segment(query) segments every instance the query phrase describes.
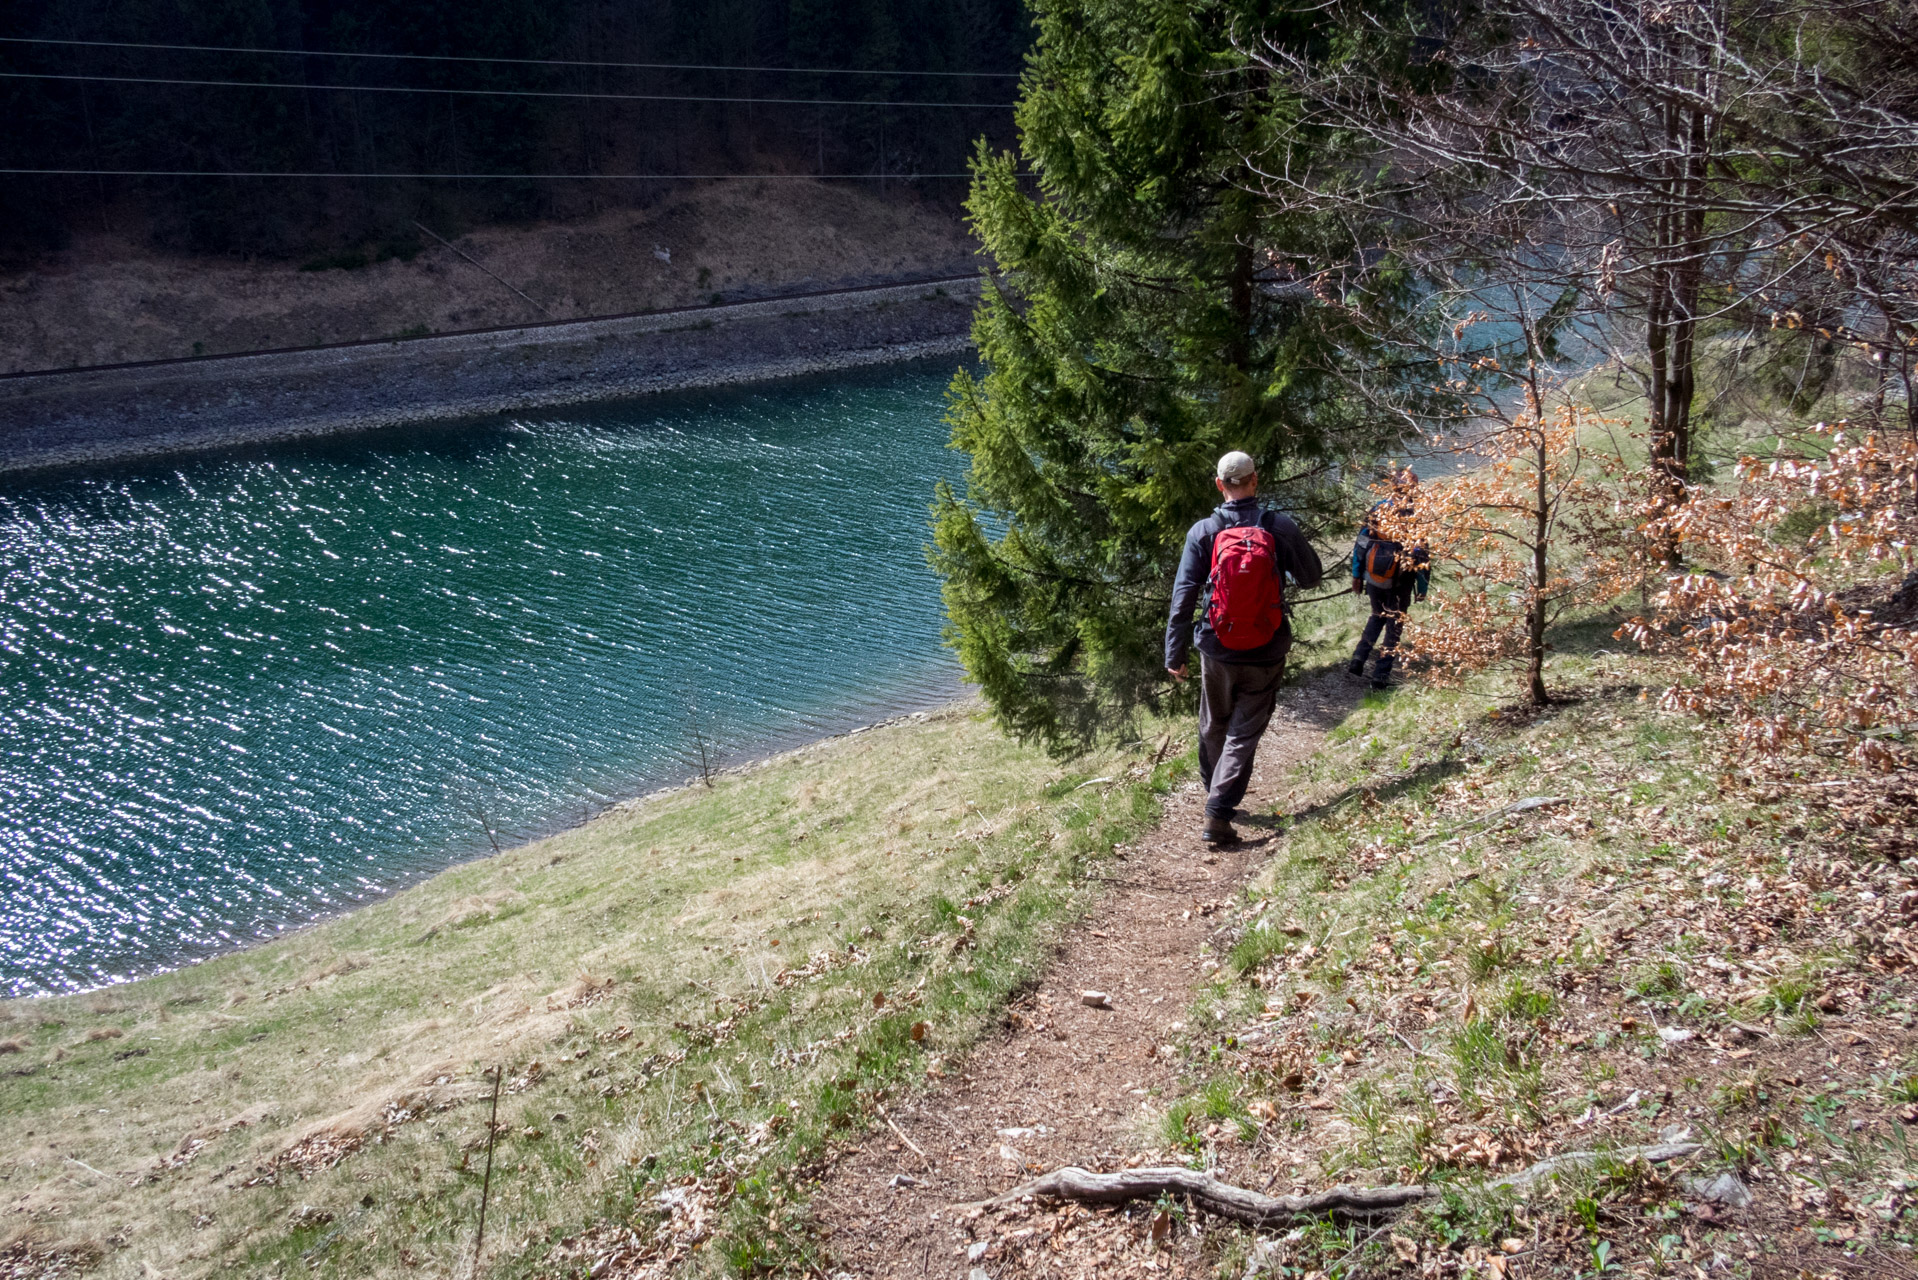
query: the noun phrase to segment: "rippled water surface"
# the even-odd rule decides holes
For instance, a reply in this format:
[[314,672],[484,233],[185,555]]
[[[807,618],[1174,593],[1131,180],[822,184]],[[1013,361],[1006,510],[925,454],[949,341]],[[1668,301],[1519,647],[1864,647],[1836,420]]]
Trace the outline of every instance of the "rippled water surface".
[[953,696],[957,670],[939,643],[941,605],[922,555],[931,485],[959,469],[939,419],[946,367],[895,370],[226,456],[0,481],[0,884],[0,991],[18,994],[89,986],[230,947],[339,908],[489,848],[573,823],[606,801],[687,776],[695,725],[738,753]]

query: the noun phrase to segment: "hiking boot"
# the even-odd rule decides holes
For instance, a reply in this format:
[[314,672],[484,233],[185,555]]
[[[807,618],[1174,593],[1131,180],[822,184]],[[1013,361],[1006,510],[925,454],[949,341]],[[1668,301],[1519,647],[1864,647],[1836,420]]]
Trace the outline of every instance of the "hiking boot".
[[1239,840],[1238,834],[1226,818],[1207,815],[1200,837],[1207,844],[1233,844]]
[[1376,679],[1372,681],[1370,687],[1373,691],[1384,692],[1395,691],[1401,687],[1400,681],[1388,677],[1383,679]]
[[1353,678],[1362,678],[1364,671],[1364,664],[1363,660],[1355,660],[1350,663],[1346,669],[1347,676]]

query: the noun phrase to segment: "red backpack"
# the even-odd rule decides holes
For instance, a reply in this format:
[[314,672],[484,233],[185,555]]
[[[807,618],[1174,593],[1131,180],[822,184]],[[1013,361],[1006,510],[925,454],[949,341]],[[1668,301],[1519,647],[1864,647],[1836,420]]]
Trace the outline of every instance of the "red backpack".
[[1274,537],[1261,525],[1255,524],[1224,529],[1215,536],[1211,564],[1211,596],[1205,619],[1223,646],[1230,650],[1249,650],[1267,644],[1283,625],[1281,580]]

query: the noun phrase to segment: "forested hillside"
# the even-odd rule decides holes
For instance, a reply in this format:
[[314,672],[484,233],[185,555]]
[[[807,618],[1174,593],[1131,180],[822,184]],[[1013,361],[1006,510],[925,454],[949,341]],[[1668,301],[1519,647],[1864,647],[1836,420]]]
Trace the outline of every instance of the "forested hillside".
[[375,254],[409,255],[419,240],[415,219],[444,231],[504,220],[579,216],[656,199],[670,175],[847,174],[878,184],[912,182],[952,199],[964,182],[923,176],[961,173],[973,139],[1010,139],[1011,103],[1028,27],[1017,0],[683,0],[628,6],[597,0],[503,0],[479,5],[433,0],[398,7],[364,0],[270,0],[252,5],[101,4],[100,0],[12,0],[0,6],[0,116],[0,250],[17,254],[57,247],[77,229],[138,235],[159,249],[282,256],[370,245]]

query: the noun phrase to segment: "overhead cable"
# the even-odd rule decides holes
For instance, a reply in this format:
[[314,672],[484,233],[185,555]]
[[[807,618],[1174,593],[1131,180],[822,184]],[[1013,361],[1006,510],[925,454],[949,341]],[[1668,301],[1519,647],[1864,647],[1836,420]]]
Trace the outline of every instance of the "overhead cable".
[[1019,78],[1019,72],[908,70],[793,67],[754,67],[718,64],[661,63],[515,58],[485,56],[285,49],[281,48],[210,46],[202,45],[0,36],[0,43],[286,56],[481,63],[591,68],[713,71],[776,74],[856,75],[890,77]]
[[729,103],[772,105],[909,108],[913,107],[1011,109],[1015,103],[974,102],[872,101],[831,99],[752,97],[713,95],[679,95],[375,85],[324,84],[172,78],[8,71],[0,73],[0,79],[33,79],[98,83],[144,84],[166,86],[213,87],[476,96],[493,96],[661,102]]
[[970,173],[869,172],[857,173],[768,173],[662,174],[638,173],[501,173],[282,171],[243,171],[102,169],[0,168],[0,175],[29,176],[122,177],[200,177],[231,178],[463,180],[548,180],[552,181],[655,180],[698,181],[779,179],[847,180],[888,180],[892,181],[970,178]]

